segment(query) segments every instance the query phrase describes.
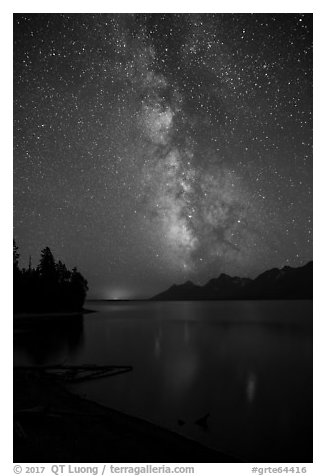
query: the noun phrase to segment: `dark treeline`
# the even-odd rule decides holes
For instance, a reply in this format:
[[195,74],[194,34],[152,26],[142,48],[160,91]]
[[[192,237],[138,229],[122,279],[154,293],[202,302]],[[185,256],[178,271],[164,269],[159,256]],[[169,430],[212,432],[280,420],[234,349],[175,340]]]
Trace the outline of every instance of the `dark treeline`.
[[36,268],[33,269],[30,262],[28,269],[19,269],[19,250],[14,240],[13,249],[13,284],[14,312],[29,312],[78,311],[82,309],[88,288],[86,279],[78,272],[75,266],[70,272],[62,261],[56,262],[49,247],[44,248],[41,252],[40,262]]

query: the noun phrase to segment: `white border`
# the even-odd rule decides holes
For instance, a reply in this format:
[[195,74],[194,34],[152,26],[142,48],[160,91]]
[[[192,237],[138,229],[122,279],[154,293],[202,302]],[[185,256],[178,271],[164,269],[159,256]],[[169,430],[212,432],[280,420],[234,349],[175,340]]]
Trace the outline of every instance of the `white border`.
[[[12,88],[12,12],[44,13],[60,13],[151,12],[197,12],[242,13],[246,12],[259,13],[301,13],[314,12],[314,262],[314,424],[314,463],[305,465],[308,469],[307,474],[326,475],[325,440],[326,417],[325,364],[326,313],[323,297],[325,283],[322,278],[326,272],[325,248],[326,242],[324,221],[326,200],[322,193],[325,179],[325,159],[323,153],[325,146],[325,64],[326,60],[325,27],[325,9],[323,2],[287,1],[260,2],[229,1],[220,3],[201,1],[197,4],[186,1],[143,2],[110,2],[106,1],[78,2],[60,0],[53,3],[41,1],[18,1],[2,6],[1,25],[1,40],[2,148],[0,162],[2,183],[1,218],[2,267],[11,272],[12,266],[12,108],[13,101]],[[1,354],[0,363],[2,395],[1,404],[1,443],[0,462],[1,474],[12,474],[12,311],[12,284],[7,275],[1,274],[1,295],[5,302],[0,320],[0,344]],[[254,463],[248,464],[215,464],[196,465],[196,474],[245,475],[250,473]],[[291,466],[265,463],[256,466],[267,467]]]

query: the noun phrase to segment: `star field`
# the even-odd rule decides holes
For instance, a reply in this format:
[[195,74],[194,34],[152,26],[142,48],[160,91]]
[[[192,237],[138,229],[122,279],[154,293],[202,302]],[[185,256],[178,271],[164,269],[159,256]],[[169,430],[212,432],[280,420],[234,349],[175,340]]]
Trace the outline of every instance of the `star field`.
[[49,245],[56,258],[64,260],[68,266],[76,265],[90,282],[89,297],[120,298],[150,296],[170,285],[189,279],[201,284],[223,272],[252,277],[269,268],[287,265],[300,266],[312,258],[312,14],[15,14],[14,19],[14,235],[20,248],[22,264],[27,266],[29,254],[36,265],[41,248]]

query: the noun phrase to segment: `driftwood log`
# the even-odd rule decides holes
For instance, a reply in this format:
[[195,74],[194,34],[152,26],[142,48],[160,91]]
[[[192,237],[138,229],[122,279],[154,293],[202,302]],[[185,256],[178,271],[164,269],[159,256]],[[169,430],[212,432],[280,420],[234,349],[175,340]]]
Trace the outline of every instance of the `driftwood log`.
[[57,365],[35,366],[15,366],[14,370],[30,372],[35,374],[35,372],[45,377],[45,376],[56,378],[69,383],[78,383],[84,381],[108,377],[131,371],[133,368],[132,366],[118,365],[107,365],[86,364],[82,365]]

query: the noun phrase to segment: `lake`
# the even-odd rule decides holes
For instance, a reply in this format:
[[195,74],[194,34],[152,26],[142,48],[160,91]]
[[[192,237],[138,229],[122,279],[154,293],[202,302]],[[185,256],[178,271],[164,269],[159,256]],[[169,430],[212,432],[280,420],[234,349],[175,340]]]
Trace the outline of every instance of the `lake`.
[[[155,423],[249,462],[312,462],[312,376],[313,354],[312,329],[312,301],[126,302],[89,301],[84,307],[98,312],[86,314],[79,323],[62,328],[14,332],[14,364],[82,364],[133,365],[133,371],[124,374],[74,385],[73,390],[100,403]],[[206,416],[206,425],[200,425],[196,422]]]

